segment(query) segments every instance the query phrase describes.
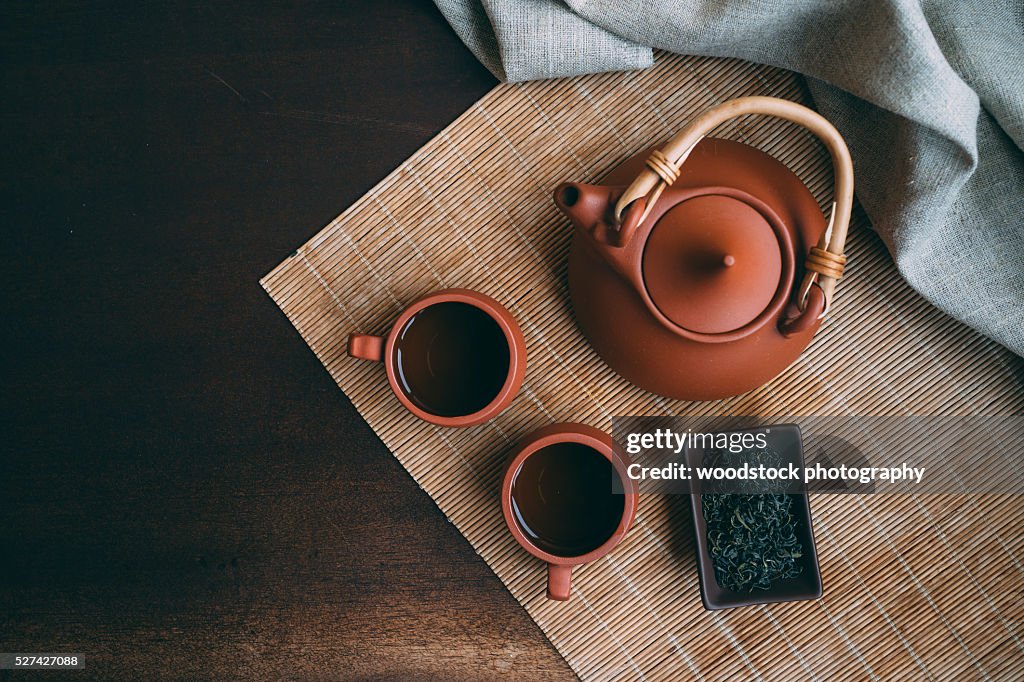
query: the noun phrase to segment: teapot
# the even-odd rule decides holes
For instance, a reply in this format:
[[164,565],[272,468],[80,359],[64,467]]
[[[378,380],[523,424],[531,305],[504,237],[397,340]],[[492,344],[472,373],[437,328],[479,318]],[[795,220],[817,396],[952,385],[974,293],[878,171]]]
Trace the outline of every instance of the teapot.
[[[554,189],[554,202],[575,226],[569,259],[569,286],[576,320],[598,354],[623,377],[638,386],[662,396],[688,400],[711,400],[737,395],[767,383],[793,363],[810,342],[829,309],[846,261],[844,249],[853,201],[853,169],[849,151],[838,130],[821,115],[795,102],[769,97],[746,97],[719,104],[696,118],[661,148],[634,156],[612,171],[601,185],[566,182]],[[752,113],[783,118],[807,128],[821,140],[831,154],[835,187],[828,220],[803,182],[780,161],[746,144],[707,136],[712,129],[727,120]]]

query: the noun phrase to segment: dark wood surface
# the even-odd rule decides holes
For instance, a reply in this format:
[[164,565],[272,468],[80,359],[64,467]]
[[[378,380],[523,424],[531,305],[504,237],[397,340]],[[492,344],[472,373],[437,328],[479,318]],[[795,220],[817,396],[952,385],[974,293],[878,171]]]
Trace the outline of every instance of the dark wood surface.
[[[371,431],[256,281],[489,89],[495,82],[463,46],[429,1],[338,2],[7,2],[1,10],[4,250],[3,453],[0,459],[0,651],[80,652],[89,667],[75,679],[315,678],[564,679],[573,675],[532,621]],[[0,672],[0,680],[39,675]]]

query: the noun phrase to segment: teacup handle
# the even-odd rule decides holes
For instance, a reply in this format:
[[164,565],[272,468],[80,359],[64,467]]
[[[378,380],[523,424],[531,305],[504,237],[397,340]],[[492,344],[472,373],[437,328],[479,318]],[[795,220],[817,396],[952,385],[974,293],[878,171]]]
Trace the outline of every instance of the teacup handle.
[[573,566],[558,564],[548,564],[547,598],[554,600],[565,601],[570,598],[571,588],[571,573]]
[[682,165],[697,143],[719,124],[741,115],[752,114],[770,115],[797,123],[814,133],[827,147],[832,157],[835,188],[829,223],[818,244],[811,248],[805,263],[806,273],[796,295],[796,303],[801,315],[783,322],[781,331],[787,335],[802,331],[824,316],[830,305],[837,281],[841,278],[846,260],[844,249],[852,209],[853,193],[853,167],[849,151],[841,135],[829,121],[813,110],[791,101],[772,97],[753,96],[735,99],[713,107],[692,121],[660,150],[654,151],[640,174],[618,199],[614,212],[615,220],[632,231],[646,218],[664,189],[677,179]]
[[379,362],[383,361],[385,340],[383,337],[370,335],[358,334],[353,334],[349,336],[347,349],[349,356],[361,359]]

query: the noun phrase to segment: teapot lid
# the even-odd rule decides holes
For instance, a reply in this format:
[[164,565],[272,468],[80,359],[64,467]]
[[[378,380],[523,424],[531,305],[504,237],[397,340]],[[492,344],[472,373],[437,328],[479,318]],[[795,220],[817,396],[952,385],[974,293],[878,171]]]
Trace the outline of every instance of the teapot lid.
[[653,304],[673,323],[690,331],[707,334],[719,334],[733,331],[750,323],[769,306],[779,287],[783,264],[779,240],[774,228],[759,211],[739,199],[719,194],[704,194],[680,202],[664,213],[653,227],[645,245],[642,264],[644,283]]

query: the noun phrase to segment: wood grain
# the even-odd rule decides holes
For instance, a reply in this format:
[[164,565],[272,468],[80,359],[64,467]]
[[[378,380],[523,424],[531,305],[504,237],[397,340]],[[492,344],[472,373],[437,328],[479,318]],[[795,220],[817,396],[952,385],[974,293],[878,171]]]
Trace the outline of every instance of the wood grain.
[[374,435],[257,284],[257,278],[429,139],[494,84],[428,2],[276,3],[6,3],[1,21],[4,153],[0,187],[7,262],[4,326],[3,454],[0,458],[0,650],[74,650],[86,654],[88,668],[75,679],[495,679],[566,679],[573,675],[524,611]]

